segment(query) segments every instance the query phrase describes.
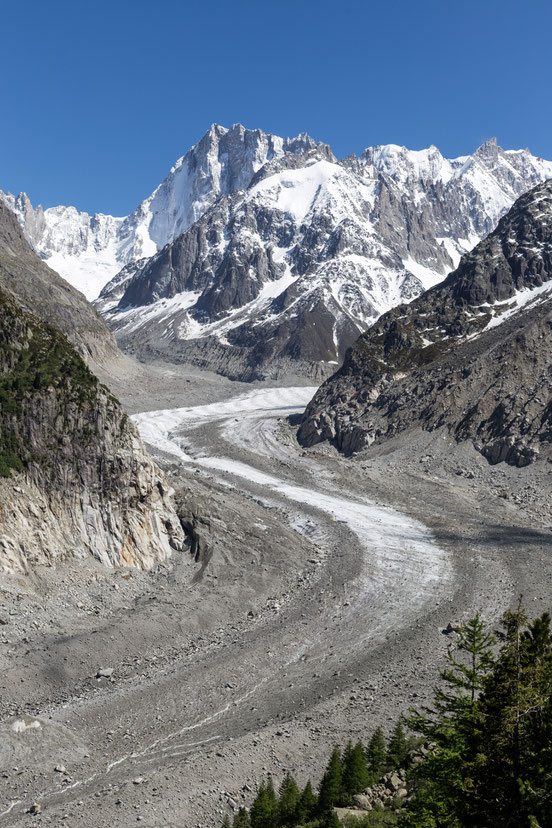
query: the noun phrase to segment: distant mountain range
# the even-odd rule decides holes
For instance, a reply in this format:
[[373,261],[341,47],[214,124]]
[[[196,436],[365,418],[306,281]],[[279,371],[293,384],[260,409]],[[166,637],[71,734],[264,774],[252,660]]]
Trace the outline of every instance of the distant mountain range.
[[459,441],[468,440],[492,463],[503,462],[523,467],[542,455],[550,457],[552,446],[552,181],[547,181],[522,196],[486,239],[463,257],[457,269],[443,282],[408,304],[399,306],[382,316],[351,348],[341,369],[320,388],[306,410],[298,436],[308,446],[328,439],[349,454],[420,428],[428,432],[444,428]]
[[504,151],[492,139],[471,155],[447,161],[435,147],[415,152],[393,145],[366,149],[362,154],[338,161],[328,147],[303,134],[288,140],[237,125],[228,130],[214,124],[198,144],[176,163],[165,180],[129,217],[89,216],[72,208],[33,209],[25,195],[2,197],[16,213],[28,239],[43,259],[92,299],[103,288],[97,302],[122,348],[143,358],[190,361],[242,380],[291,375],[322,378],[335,370],[348,348],[381,314],[441,281],[458,264],[460,256],[491,232],[519,195],[552,176],[552,163],[532,156],[528,150]]

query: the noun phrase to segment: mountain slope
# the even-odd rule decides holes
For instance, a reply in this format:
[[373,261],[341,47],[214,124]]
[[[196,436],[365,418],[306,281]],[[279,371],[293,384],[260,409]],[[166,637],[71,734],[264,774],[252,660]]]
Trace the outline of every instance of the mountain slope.
[[25,572],[35,564],[50,564],[65,557],[90,554],[108,566],[133,566],[147,568],[169,556],[172,548],[182,549],[183,533],[160,472],[147,455],[135,429],[115,398],[96,379],[62,334],[21,309],[12,297],[0,290],[0,479],[0,568]]
[[0,197],[16,214],[33,249],[52,267],[91,301],[97,297],[101,289],[125,264],[150,256],[193,224],[219,196],[247,186],[255,172],[267,161],[285,152],[303,152],[318,146],[307,134],[285,139],[256,130],[248,130],[238,124],[229,129],[213,124],[198,144],[177,161],[163,182],[129,216],[121,218],[103,214],[90,215],[73,207],[33,208],[26,194],[13,195],[0,191]]
[[21,228],[11,210],[0,199],[0,287],[14,294],[23,306],[45,321],[52,321],[73,343],[83,358],[102,364],[117,356],[119,352],[112,334],[104,321],[84,297],[42,261],[31,249],[23,236]]
[[445,427],[460,441],[470,439],[491,463],[503,461],[522,466],[535,459],[541,451],[550,452],[552,437],[552,180],[522,196],[489,236],[461,260],[459,267],[443,282],[409,304],[397,307],[380,318],[351,348],[341,369],[321,387],[307,408],[298,435],[305,446],[327,439],[349,453],[413,428],[434,429]]
[[121,347],[144,358],[157,357],[193,362],[239,379],[277,378],[290,374],[320,378],[334,370],[350,344],[383,312],[442,280],[468,249],[493,228],[519,194],[552,175],[552,164],[532,157],[528,151],[505,152],[491,140],[470,157],[448,161],[434,148],[416,153],[394,146],[369,149],[360,157],[338,162],[322,147],[276,156],[257,171],[247,188],[221,197],[184,233],[151,258],[131,265],[103,290],[97,304],[107,317]]
[[[101,385],[63,334],[21,306],[33,303],[44,313],[64,327],[71,326],[70,308],[77,317],[86,303],[73,308],[74,290],[65,284],[70,302],[54,281],[49,293],[43,280],[46,267],[28,247],[11,212],[0,206],[0,569],[26,572],[36,564],[51,564],[64,557],[90,554],[106,565],[148,567],[171,554],[171,549],[182,549],[184,536],[161,473],[146,453],[136,430],[110,391]],[[72,330],[84,350],[89,346],[91,330],[84,330],[79,319]],[[90,308],[91,329],[94,333],[94,319],[103,331],[103,323]],[[14,284],[17,296],[6,286]]]

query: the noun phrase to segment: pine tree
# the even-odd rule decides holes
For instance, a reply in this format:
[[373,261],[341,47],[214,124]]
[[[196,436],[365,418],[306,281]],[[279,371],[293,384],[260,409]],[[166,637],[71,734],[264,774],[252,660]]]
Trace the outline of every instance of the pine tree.
[[520,600],[517,611],[504,613],[502,624],[503,628],[496,634],[502,646],[493,672],[486,681],[481,698],[481,708],[485,723],[484,734],[487,761],[482,769],[477,802],[479,819],[494,819],[497,823],[509,826],[552,826],[552,637],[550,629],[550,615],[544,614],[530,625]]
[[251,828],[278,828],[278,804],[271,777],[269,777],[266,783],[262,782],[252,806],[250,816]]
[[345,796],[345,800],[344,804],[348,804],[353,795],[360,792],[368,786],[370,781],[370,776],[367,767],[364,748],[359,740],[353,748],[350,741],[344,751],[343,762],[343,788]]
[[391,768],[395,768],[401,765],[404,761],[408,752],[408,743],[402,726],[401,719],[399,719],[392,732],[388,745],[386,759],[387,765]]
[[429,717],[413,712],[407,721],[409,727],[432,741],[437,748],[415,773],[428,783],[417,797],[405,823],[414,826],[446,825],[451,827],[478,824],[474,817],[476,782],[481,773],[481,764],[485,762],[483,738],[483,720],[478,699],[493,665],[492,648],[495,640],[477,615],[459,630],[456,653],[450,648],[447,656],[449,667],[440,673],[443,684],[435,689],[434,711]]
[[288,772],[283,780],[279,790],[278,803],[278,813],[279,825],[289,827],[296,824],[297,816],[297,812],[301,795],[298,785],[292,775]]
[[229,815],[227,813],[224,818],[222,823],[221,828],[232,828]]
[[343,751],[342,756],[342,795],[340,801],[336,804],[343,805],[348,804],[349,796],[345,779],[346,769],[348,765],[350,767],[353,748],[351,740],[349,740]]
[[317,798],[313,792],[310,780],[309,780],[301,794],[297,808],[296,815],[296,823],[300,825],[314,815],[317,809]]
[[368,770],[371,776],[371,781],[373,782],[378,780],[384,772],[387,752],[385,739],[381,728],[379,726],[372,736],[366,750],[366,755],[368,766]]
[[552,828],[552,639],[549,614],[544,614],[530,625],[520,600],[517,610],[505,612],[497,637],[501,648],[494,658],[488,650],[492,639],[476,616],[461,633],[459,649],[468,657],[463,663],[451,654],[449,660],[451,667],[442,674],[447,685],[436,694],[436,715],[432,720],[414,715],[411,724],[435,742],[437,749],[416,772],[428,783],[416,799],[404,824],[412,826],[499,826],[503,828]]
[[234,817],[233,824],[233,828],[251,828],[251,823],[249,815],[246,809],[242,807]]
[[342,776],[343,772],[342,761],[338,747],[334,747],[327,768],[322,778],[320,786],[318,801],[318,809],[321,814],[327,814],[332,808],[340,803],[343,793]]

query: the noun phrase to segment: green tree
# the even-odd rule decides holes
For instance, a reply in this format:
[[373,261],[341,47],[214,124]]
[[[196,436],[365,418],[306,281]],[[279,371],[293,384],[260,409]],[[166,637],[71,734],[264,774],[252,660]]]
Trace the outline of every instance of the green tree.
[[366,755],[368,767],[372,782],[377,781],[381,776],[384,771],[385,767],[387,753],[386,744],[382,729],[378,727],[372,736],[366,750]]
[[516,611],[504,613],[502,628],[497,634],[501,646],[493,672],[488,676],[481,696],[480,705],[484,723],[484,742],[486,761],[481,773],[481,781],[477,806],[479,818],[507,826],[551,826],[552,822],[552,640],[550,628],[550,617],[547,612],[530,625],[520,601]]
[[242,807],[234,817],[233,824],[233,828],[251,828],[251,823],[249,815],[246,809]]
[[387,751],[386,760],[387,765],[393,768],[400,766],[404,761],[408,752],[408,743],[402,726],[401,719],[399,719],[393,730],[389,740]]
[[306,784],[304,789],[301,794],[298,804],[296,814],[296,821],[298,825],[302,824],[307,820],[314,815],[317,809],[317,798],[313,792],[310,779]]
[[251,808],[250,816],[251,828],[278,828],[278,804],[272,780],[270,776],[266,783],[262,782],[256,797]]
[[301,795],[298,785],[292,775],[288,772],[283,780],[279,790],[278,803],[278,814],[279,824],[288,828],[297,823],[297,813]]
[[481,767],[485,759],[481,752],[484,721],[478,703],[478,697],[493,666],[492,648],[495,640],[477,615],[459,630],[456,652],[450,647],[447,655],[448,667],[440,674],[443,683],[435,689],[434,710],[426,717],[413,711],[407,722],[410,728],[430,739],[435,745],[435,749],[415,774],[423,777],[426,784],[416,799],[406,823],[417,828],[445,825],[449,828],[462,825],[479,824],[473,822],[474,800],[474,786],[481,773]]
[[353,748],[350,741],[344,751],[343,760],[343,770],[342,781],[343,789],[346,800],[345,805],[349,802],[353,794],[358,793],[367,787],[370,781],[370,777],[367,766],[364,747],[359,740]]
[[342,781],[343,771],[342,760],[337,745],[333,750],[326,770],[321,780],[318,801],[318,809],[321,814],[327,814],[332,808],[340,803],[343,792],[343,785]]
[[224,818],[222,823],[221,828],[232,828],[229,815],[227,813]]
[[497,637],[500,647],[494,658],[489,650],[492,639],[476,616],[461,633],[459,647],[466,657],[463,662],[451,654],[449,669],[442,674],[446,685],[436,695],[436,715],[432,720],[414,715],[411,724],[435,742],[436,750],[416,772],[427,782],[417,798],[405,823],[414,826],[499,826],[503,828],[552,828],[552,639],[549,614],[544,614],[530,624],[520,601],[517,610],[505,612]]

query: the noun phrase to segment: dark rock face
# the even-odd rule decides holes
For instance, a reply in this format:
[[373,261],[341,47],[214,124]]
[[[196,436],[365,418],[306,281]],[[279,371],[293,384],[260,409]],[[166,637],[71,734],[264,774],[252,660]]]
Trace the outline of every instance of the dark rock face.
[[52,322],[70,339],[84,359],[97,361],[102,364],[118,354],[118,349],[112,334],[102,318],[80,293],[46,265],[31,249],[15,216],[0,199],[0,287],[16,295],[22,306],[46,322]]
[[[241,179],[225,161],[225,184],[218,199],[189,229],[148,260],[126,269],[103,291],[96,305],[104,311],[121,347],[144,358],[157,357],[194,362],[238,379],[275,378],[290,374],[315,377],[328,376],[342,360],[348,346],[383,313],[398,303],[412,300],[428,286],[441,281],[459,259],[459,253],[491,229],[517,196],[546,176],[547,164],[525,152],[509,154],[490,141],[469,158],[446,161],[435,148],[416,154],[399,147],[372,148],[359,157],[337,162],[328,147],[305,138],[303,147],[297,140],[272,153],[264,146],[264,164],[253,175],[238,134],[231,131],[216,138],[219,148],[230,139],[244,165]],[[210,157],[206,148],[199,156]]]
[[430,290],[410,304],[398,307],[381,317],[348,351],[343,367],[321,387],[306,410],[298,436],[306,446],[328,438],[345,452],[352,452],[418,426],[431,431],[445,426],[459,440],[471,439],[492,464],[503,461],[520,466],[530,463],[541,451],[549,451],[552,438],[552,180],[537,187],[519,199],[494,232],[461,261],[460,265],[442,284]]

